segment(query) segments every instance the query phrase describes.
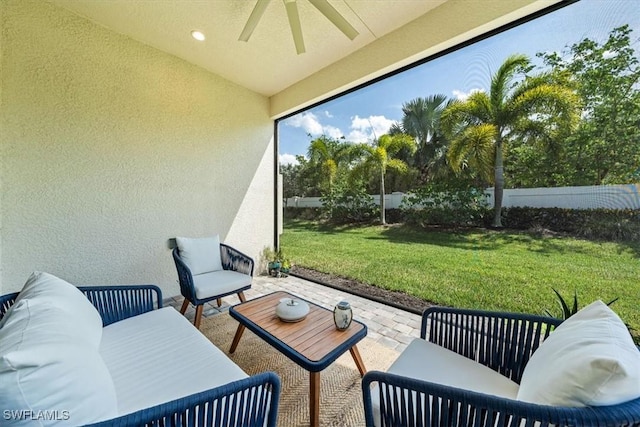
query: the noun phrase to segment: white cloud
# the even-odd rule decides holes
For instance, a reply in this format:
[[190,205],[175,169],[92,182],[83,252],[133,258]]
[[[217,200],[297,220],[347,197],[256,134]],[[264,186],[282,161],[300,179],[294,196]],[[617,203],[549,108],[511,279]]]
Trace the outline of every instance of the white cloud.
[[283,165],[290,164],[296,165],[299,163],[298,162],[295,155],[287,153],[284,153],[279,155],[279,163]]
[[327,125],[323,127],[323,133],[328,136],[335,139],[338,139],[344,136],[342,131],[339,128]]
[[[301,128],[307,133],[314,137],[322,135],[325,135],[335,139],[340,138],[344,136],[343,132],[338,128],[330,125],[323,125],[315,114],[309,112],[305,112],[294,116],[285,121],[286,125],[297,128]],[[324,114],[328,117],[333,117],[327,110]]]
[[323,131],[323,127],[317,118],[314,114],[309,112],[305,112],[296,115],[287,120],[286,123],[288,125],[297,128],[301,128],[307,133],[315,136],[322,135]]
[[383,116],[371,116],[363,118],[356,116],[352,117],[352,121],[350,127],[351,130],[347,136],[347,140],[360,143],[372,141],[376,138],[389,132],[390,127],[396,122]]
[[479,92],[485,92],[485,90],[480,88],[474,88],[466,92],[465,92],[458,90],[454,90],[452,91],[453,95],[457,100],[462,101],[466,101],[471,94]]
[[329,118],[333,118],[333,115],[327,110],[324,111],[325,116]]

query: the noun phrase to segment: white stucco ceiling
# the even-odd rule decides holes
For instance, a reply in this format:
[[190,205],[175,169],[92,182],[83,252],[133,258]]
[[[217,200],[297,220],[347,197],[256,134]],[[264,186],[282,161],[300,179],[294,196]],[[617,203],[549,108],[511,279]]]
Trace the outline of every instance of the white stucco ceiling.
[[[448,0],[328,0],[360,33],[352,42],[338,29],[307,0],[297,2],[307,52],[297,56],[286,13],[285,6],[281,0],[271,1],[248,43],[237,40],[257,0],[49,0],[112,30],[191,62],[245,87],[267,96],[275,94],[428,12]],[[189,34],[194,29],[202,31],[207,37],[204,42],[195,41]]]

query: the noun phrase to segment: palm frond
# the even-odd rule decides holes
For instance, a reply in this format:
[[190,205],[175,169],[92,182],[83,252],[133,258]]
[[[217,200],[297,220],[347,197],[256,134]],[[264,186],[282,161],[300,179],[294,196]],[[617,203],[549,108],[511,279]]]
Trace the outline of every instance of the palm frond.
[[455,138],[451,141],[447,155],[450,164],[454,171],[459,172],[463,164],[467,164],[475,169],[481,176],[489,181],[491,180],[495,157],[495,143],[497,135],[497,130],[495,126],[490,124],[483,124],[475,126],[469,126]]
[[530,60],[526,55],[520,54],[513,54],[504,61],[498,70],[493,76],[491,80],[490,91],[491,104],[494,111],[498,111],[502,110],[502,105],[506,99],[510,90],[512,89],[514,76],[519,72],[524,72],[530,64]]
[[389,159],[386,166],[388,168],[400,173],[406,173],[408,170],[408,165],[403,161],[399,159]]

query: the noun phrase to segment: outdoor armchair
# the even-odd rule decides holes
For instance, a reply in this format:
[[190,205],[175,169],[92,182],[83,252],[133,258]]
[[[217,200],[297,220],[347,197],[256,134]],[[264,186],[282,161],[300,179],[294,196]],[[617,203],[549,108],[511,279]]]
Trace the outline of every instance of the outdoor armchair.
[[220,307],[222,297],[237,293],[241,303],[246,300],[243,291],[251,288],[254,265],[253,259],[230,246],[219,242],[218,236],[211,238],[176,238],[177,245],[173,250],[172,254],[176,267],[181,291],[184,301],[180,311],[183,315],[191,302],[196,308],[194,325],[199,329],[203,308],[203,304],[215,299]]
[[[434,307],[426,310],[422,317],[421,339],[415,339],[387,372],[371,371],[365,375],[362,382],[366,426],[487,426],[617,426],[640,425],[640,397],[615,405],[576,407],[543,405],[516,399],[526,367],[534,353],[563,321],[543,316]],[[559,387],[566,379],[557,377],[555,387]],[[437,377],[437,381],[425,379]]]

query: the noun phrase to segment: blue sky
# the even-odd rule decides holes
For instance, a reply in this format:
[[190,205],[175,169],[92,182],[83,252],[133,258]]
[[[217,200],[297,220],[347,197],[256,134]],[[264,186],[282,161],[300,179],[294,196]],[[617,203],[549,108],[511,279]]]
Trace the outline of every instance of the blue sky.
[[344,137],[351,142],[366,142],[387,132],[392,123],[402,118],[402,104],[415,98],[440,93],[452,98],[462,99],[474,90],[487,90],[490,75],[497,70],[506,57],[514,53],[528,54],[536,63],[535,53],[543,51],[560,51],[586,37],[603,43],[613,28],[629,23],[633,30],[632,37],[636,51],[640,51],[640,0],[582,0],[560,10],[439,58],[395,76],[284,120],[279,123],[280,163],[290,163],[295,161],[295,155],[306,154],[310,139],[324,134],[335,138]]

